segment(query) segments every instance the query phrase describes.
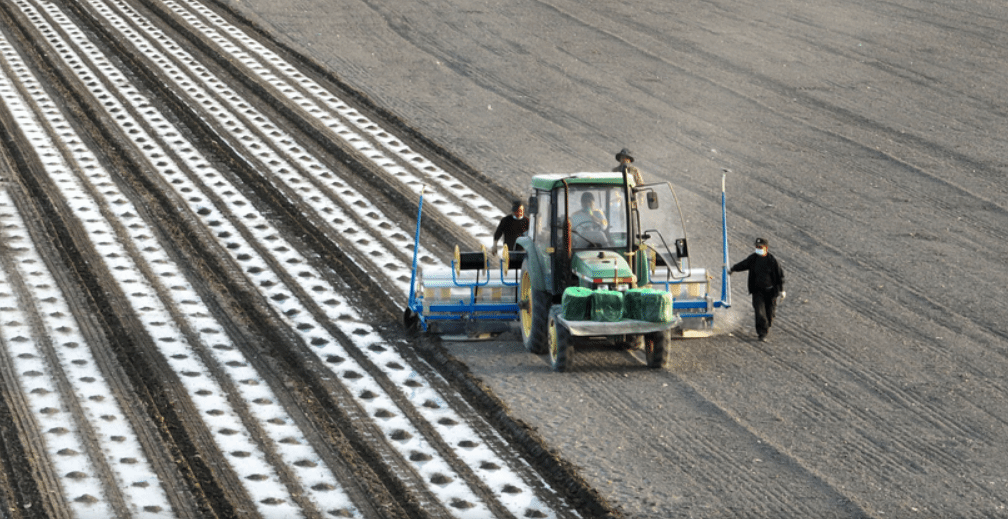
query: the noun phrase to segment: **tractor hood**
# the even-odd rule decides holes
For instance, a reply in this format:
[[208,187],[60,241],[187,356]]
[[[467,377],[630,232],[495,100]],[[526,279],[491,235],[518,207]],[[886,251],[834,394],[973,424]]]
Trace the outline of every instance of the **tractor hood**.
[[571,266],[573,272],[580,280],[581,286],[592,287],[602,284],[626,284],[631,285],[635,283],[636,279],[625,258],[619,253],[607,250],[597,250],[593,251],[579,251],[573,255]]

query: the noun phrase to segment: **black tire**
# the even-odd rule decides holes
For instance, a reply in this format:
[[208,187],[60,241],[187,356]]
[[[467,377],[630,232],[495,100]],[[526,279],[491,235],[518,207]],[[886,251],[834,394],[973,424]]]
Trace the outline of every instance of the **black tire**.
[[403,321],[405,330],[409,336],[415,336],[419,334],[421,328],[420,317],[409,308],[404,309]]
[[570,366],[570,362],[573,351],[573,339],[568,328],[559,322],[556,318],[562,309],[558,306],[553,308],[550,312],[548,325],[549,329],[548,346],[551,366],[554,371],[559,372],[564,372],[568,370]]
[[654,369],[665,368],[668,366],[670,358],[671,342],[671,330],[664,330],[666,331],[650,333],[645,336],[645,350],[647,366]]
[[625,340],[617,343],[617,347],[627,350],[645,350],[645,339],[643,335],[626,335]]
[[547,348],[547,326],[552,299],[549,293],[533,289],[531,282],[531,273],[523,268],[520,292],[520,316],[523,342],[526,349],[530,352],[536,354],[546,353]]

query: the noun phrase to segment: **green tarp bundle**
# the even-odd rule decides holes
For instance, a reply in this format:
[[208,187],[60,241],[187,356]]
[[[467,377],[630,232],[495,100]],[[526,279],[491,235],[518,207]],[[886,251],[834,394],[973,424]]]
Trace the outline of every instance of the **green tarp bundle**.
[[569,287],[564,292],[562,299],[562,313],[565,320],[578,321],[590,320],[591,316],[591,296],[593,291],[587,288],[579,287]]
[[620,321],[623,317],[623,293],[618,291],[604,290],[594,290],[591,295],[591,313],[593,321],[611,322]]
[[674,318],[672,295],[668,292],[649,288],[630,289],[625,292],[602,290],[593,290],[581,287],[570,287],[565,290],[562,300],[562,312],[564,319],[574,321],[589,320],[607,322],[613,322],[628,319],[660,323],[670,323]]
[[668,292],[647,288],[629,289],[625,295],[625,318],[653,322],[664,323],[671,322],[674,317],[672,296]]

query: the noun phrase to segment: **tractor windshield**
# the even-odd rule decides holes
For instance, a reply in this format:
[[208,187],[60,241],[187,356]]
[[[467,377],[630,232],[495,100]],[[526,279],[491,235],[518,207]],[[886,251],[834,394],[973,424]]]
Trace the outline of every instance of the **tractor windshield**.
[[686,244],[685,223],[674,192],[669,183],[643,185],[635,190],[635,194],[640,221],[640,231],[643,242],[659,256],[665,265],[676,268],[681,272],[688,268],[688,251]]
[[[572,185],[569,190],[570,198],[569,206],[571,223],[572,247],[576,249],[605,248],[625,248],[627,244],[627,209],[621,185]],[[565,204],[563,198],[564,192],[559,190],[558,217],[563,222]]]

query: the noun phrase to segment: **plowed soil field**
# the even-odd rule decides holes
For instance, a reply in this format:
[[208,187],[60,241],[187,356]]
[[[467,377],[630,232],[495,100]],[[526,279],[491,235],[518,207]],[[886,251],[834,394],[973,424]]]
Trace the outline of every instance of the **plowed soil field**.
[[727,168],[731,260],[744,258],[756,236],[764,236],[787,272],[786,295],[768,343],[755,342],[744,277],[734,276],[732,307],[715,338],[679,342],[672,369],[647,371],[637,353],[602,349],[578,351],[571,373],[553,374],[543,358],[524,352],[515,333],[484,342],[442,342],[441,347],[455,357],[628,517],[1008,517],[1008,384],[1008,305],[1006,301],[1008,241],[1008,109],[1008,6],[984,1],[665,2],[539,1],[239,0],[228,4],[286,44],[300,51],[506,190],[523,197],[532,174],[611,169],[618,149],[629,146],[646,178],[673,183],[686,209],[695,264],[719,270],[720,180]]

